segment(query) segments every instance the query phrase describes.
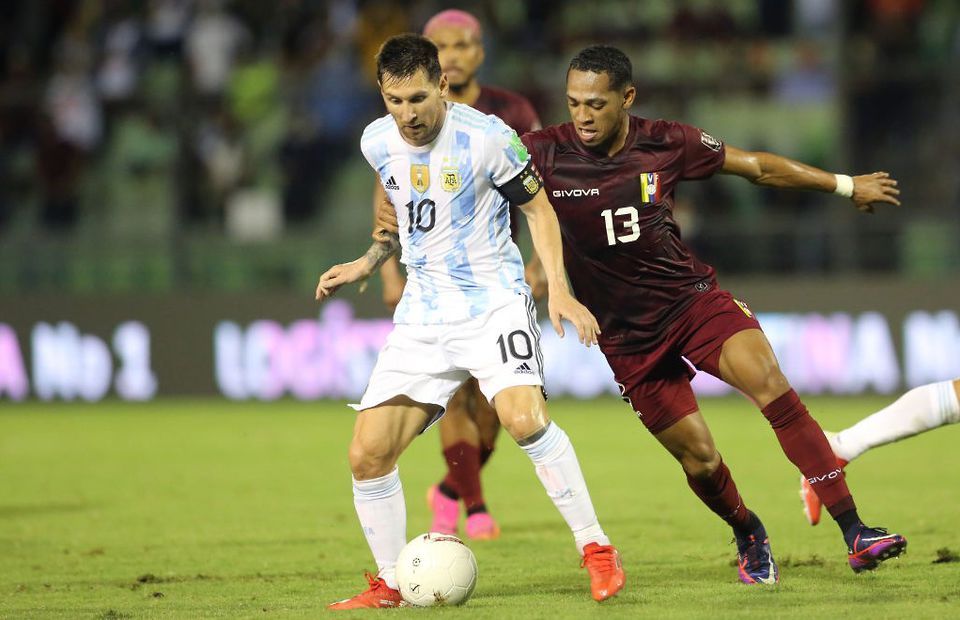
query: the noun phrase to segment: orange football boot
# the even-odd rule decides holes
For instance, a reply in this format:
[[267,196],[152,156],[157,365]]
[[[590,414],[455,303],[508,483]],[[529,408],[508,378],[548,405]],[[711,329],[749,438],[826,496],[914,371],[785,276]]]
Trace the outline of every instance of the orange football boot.
[[598,602],[614,596],[622,589],[625,583],[625,575],[619,553],[612,545],[601,546],[597,543],[590,543],[584,547],[581,567],[586,567],[590,575],[592,597]]
[[364,572],[369,584],[368,589],[351,598],[332,603],[327,607],[332,610],[344,610],[366,608],[390,608],[404,606],[403,600],[399,591],[389,587],[382,578],[373,576],[368,572]]

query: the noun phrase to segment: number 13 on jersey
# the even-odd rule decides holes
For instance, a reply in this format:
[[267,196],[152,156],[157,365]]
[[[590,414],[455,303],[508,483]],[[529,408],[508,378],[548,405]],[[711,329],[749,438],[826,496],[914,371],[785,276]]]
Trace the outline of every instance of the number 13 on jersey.
[[[604,219],[607,237],[608,245],[613,246],[618,242],[623,243],[628,243],[636,240],[640,237],[639,216],[637,208],[633,206],[626,206],[615,210],[609,209],[602,211],[601,215]],[[618,221],[619,226],[615,228],[615,217],[620,218],[624,216],[628,219]],[[616,234],[619,232],[623,234]]]

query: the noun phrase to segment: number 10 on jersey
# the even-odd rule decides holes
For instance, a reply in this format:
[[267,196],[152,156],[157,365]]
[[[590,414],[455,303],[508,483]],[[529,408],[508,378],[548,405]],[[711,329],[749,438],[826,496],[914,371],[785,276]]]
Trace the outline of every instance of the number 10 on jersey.
[[408,233],[412,234],[414,230],[418,230],[422,232],[428,232],[432,230],[436,224],[435,201],[428,199],[423,199],[415,206],[413,201],[407,202],[406,206],[408,213]]
[[[639,216],[638,210],[633,206],[626,206],[616,210],[608,209],[601,212],[601,216],[604,218],[606,230],[608,245],[613,246],[618,242],[623,243],[628,243],[636,240],[640,237]],[[615,217],[620,217],[625,215],[627,219],[619,222],[621,229],[616,231],[615,226]],[[625,233],[618,235],[617,232]]]

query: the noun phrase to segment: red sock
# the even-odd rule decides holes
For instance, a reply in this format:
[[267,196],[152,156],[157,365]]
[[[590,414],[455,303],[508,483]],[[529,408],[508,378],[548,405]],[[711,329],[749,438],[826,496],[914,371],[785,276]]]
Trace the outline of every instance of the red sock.
[[687,475],[687,480],[690,487],[703,503],[730,525],[740,535],[747,535],[752,528],[751,513],[745,506],[734,482],[726,465],[721,461],[719,468],[707,478],[700,480]]
[[448,472],[443,482],[447,486],[455,491],[464,502],[466,509],[469,510],[484,503],[480,479],[480,449],[466,442],[461,441],[445,449],[443,453],[448,465]]
[[488,446],[480,449],[480,456],[479,460],[481,468],[484,467],[491,456],[494,450],[494,446]]
[[791,389],[761,410],[770,423],[788,459],[795,464],[805,477],[811,481],[812,487],[833,518],[856,507],[836,459],[820,426],[810,415],[795,391]]

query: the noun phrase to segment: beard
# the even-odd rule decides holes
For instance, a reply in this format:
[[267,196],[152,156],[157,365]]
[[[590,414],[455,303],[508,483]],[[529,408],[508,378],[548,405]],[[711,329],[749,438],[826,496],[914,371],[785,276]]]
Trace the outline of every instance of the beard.
[[459,84],[448,83],[448,87],[451,92],[455,94],[460,95],[465,91],[467,87],[470,83],[470,79],[464,82]]

